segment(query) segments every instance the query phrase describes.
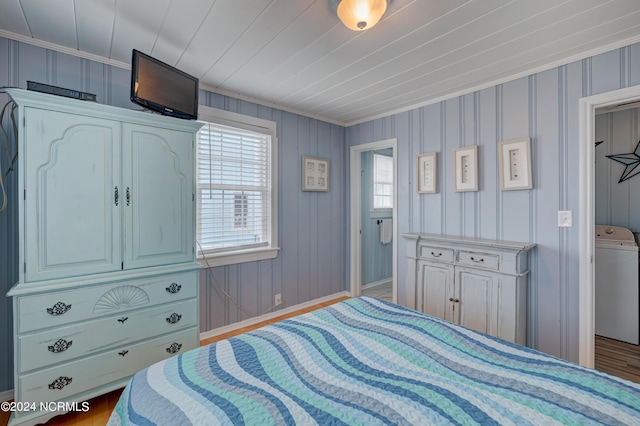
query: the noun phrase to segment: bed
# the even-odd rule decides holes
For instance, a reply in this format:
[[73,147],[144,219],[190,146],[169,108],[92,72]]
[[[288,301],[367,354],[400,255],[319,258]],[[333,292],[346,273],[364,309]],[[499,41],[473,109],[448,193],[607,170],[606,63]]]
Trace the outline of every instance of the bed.
[[362,297],[351,299],[247,333],[184,353],[153,365],[133,376],[123,392],[110,417],[109,424],[207,425],[350,424],[368,425],[381,424],[414,425],[443,424],[519,425],[588,424],[623,425],[640,424],[640,386],[632,383],[393,304],[373,298]]

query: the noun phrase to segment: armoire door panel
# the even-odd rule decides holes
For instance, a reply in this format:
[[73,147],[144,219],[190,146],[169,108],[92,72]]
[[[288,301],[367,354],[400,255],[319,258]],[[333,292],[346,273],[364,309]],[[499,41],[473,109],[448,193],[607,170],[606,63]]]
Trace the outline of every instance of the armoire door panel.
[[26,129],[25,160],[26,164],[25,187],[30,188],[25,195],[25,221],[26,257],[26,280],[31,281],[113,271],[121,269],[120,246],[120,214],[115,202],[115,192],[119,182],[119,124],[111,121],[85,117],[80,117],[62,113],[30,108],[26,112]]
[[124,262],[126,268],[136,268],[173,263],[193,261],[193,234],[190,230],[194,219],[193,182],[192,133],[126,124],[123,129],[123,181],[126,241]]

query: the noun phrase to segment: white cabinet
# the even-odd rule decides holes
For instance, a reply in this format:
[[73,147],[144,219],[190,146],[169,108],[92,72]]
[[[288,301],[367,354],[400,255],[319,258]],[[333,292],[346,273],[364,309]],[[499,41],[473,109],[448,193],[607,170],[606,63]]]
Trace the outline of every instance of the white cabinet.
[[[79,402],[123,386],[132,374],[156,361],[199,346],[198,307],[199,264],[195,259],[195,136],[199,123],[17,89],[6,89],[18,108],[19,121],[18,146],[20,160],[18,171],[19,252],[20,270],[19,280],[8,293],[13,297],[14,349],[14,400],[24,402]],[[33,424],[62,413],[33,411],[14,413],[9,424]]]
[[409,306],[423,312],[461,325],[482,332],[521,344],[526,344],[526,318],[528,267],[528,253],[536,245],[523,243],[422,234],[402,234],[407,241],[407,301]]

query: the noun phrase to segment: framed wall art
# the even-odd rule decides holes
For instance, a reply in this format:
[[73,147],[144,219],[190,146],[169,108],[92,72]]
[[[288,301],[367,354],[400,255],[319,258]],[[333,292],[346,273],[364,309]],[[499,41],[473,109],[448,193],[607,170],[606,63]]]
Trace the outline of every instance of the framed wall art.
[[437,193],[437,153],[434,152],[417,155],[417,184],[416,188],[418,193]]
[[454,150],[454,191],[458,192],[473,191],[478,191],[478,168],[477,157],[478,145],[473,145],[475,146],[459,148]]
[[520,139],[500,142],[498,147],[499,151],[500,185],[501,190],[509,190],[532,189],[531,154],[530,137]]
[[306,156],[302,156],[302,191],[313,191],[328,192],[329,188],[329,160],[325,159]]

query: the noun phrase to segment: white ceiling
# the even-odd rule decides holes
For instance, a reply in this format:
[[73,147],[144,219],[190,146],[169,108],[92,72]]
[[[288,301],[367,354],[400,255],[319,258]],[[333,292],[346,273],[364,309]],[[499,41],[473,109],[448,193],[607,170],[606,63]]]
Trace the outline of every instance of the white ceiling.
[[354,124],[438,101],[640,41],[640,0],[393,0],[380,23],[368,31],[354,32],[345,28],[331,12],[326,0],[0,0],[0,35],[127,68],[133,47],[198,77],[203,87],[216,92],[254,101],[344,125]]

